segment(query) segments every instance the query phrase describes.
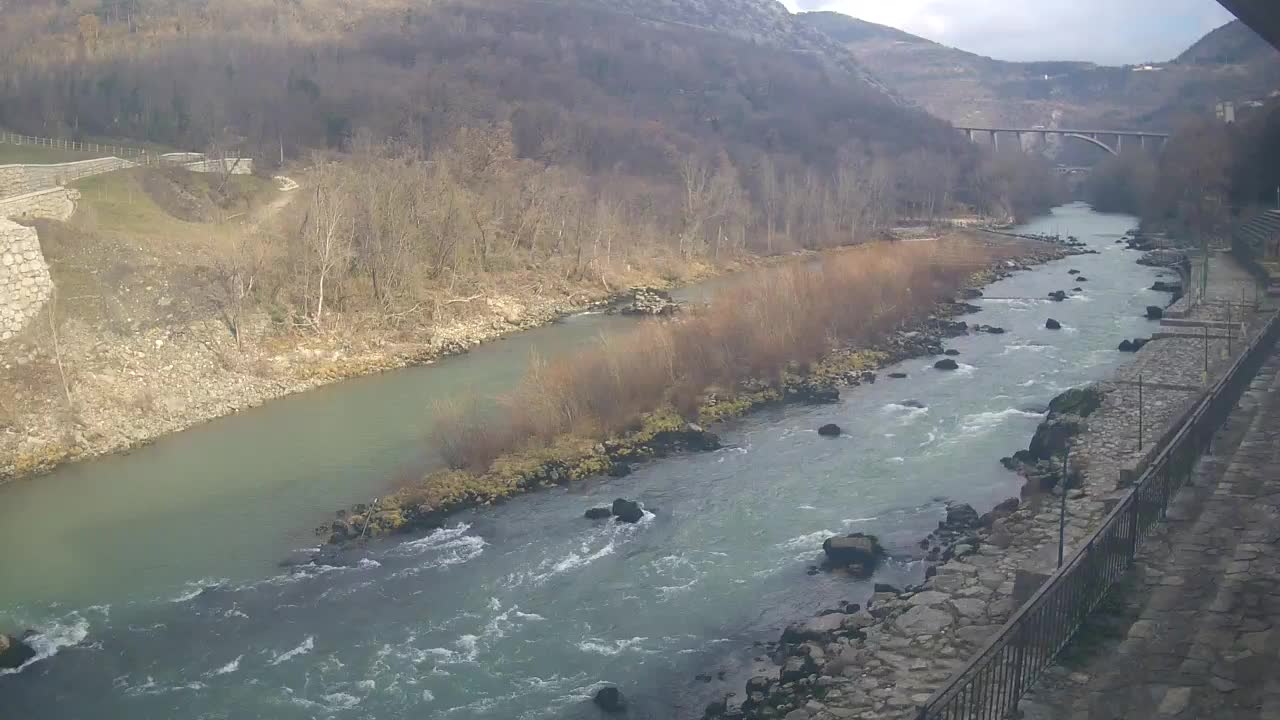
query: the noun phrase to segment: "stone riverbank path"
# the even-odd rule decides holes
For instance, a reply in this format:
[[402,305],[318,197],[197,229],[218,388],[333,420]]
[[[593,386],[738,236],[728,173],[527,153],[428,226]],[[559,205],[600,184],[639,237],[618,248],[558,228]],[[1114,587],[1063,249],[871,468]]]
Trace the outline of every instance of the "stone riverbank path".
[[1021,705],[1024,720],[1132,720],[1177,718],[1189,720],[1280,720],[1280,577],[1280,352],[1274,351],[1217,438],[1217,454],[1202,461],[1192,483],[1181,492],[1169,510],[1169,523],[1145,544],[1128,581],[1118,588],[1106,609],[1086,626],[1080,637]]

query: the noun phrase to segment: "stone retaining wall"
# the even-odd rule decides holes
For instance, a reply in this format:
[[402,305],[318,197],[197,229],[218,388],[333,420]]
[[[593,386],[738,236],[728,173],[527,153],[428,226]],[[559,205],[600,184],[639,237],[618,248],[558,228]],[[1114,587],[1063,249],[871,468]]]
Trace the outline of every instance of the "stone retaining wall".
[[134,166],[135,163],[114,157],[96,159],[66,163],[41,165],[33,164],[0,165],[0,198],[8,198],[54,188],[82,178]]
[[68,219],[75,210],[75,201],[79,199],[79,192],[63,187],[58,187],[39,191],[0,200],[0,218],[44,218],[62,221]]
[[0,341],[8,340],[23,330],[52,294],[53,286],[47,265],[42,254],[36,231],[6,219],[0,219]]

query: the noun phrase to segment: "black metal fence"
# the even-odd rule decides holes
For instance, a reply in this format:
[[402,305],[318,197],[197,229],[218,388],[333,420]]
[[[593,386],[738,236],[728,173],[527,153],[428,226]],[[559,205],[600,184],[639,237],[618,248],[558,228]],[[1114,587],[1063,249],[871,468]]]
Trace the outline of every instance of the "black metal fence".
[[1084,545],[1013,615],[996,636],[918,710],[918,720],[998,720],[1008,717],[1016,708],[1019,700],[1053,661],[1113,585],[1133,562],[1140,543],[1164,517],[1172,496],[1188,481],[1197,460],[1208,449],[1212,438],[1236,404],[1280,335],[1280,318],[1274,316],[1229,370],[1182,418],[1179,431],[1172,435],[1131,489]]

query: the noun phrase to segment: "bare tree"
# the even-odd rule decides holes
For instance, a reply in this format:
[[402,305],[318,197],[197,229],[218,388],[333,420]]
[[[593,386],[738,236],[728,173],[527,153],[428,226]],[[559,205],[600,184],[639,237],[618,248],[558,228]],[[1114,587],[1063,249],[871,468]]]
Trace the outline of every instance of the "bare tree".
[[344,269],[351,256],[353,236],[353,224],[349,204],[350,187],[345,173],[332,164],[320,162],[312,178],[314,186],[312,202],[304,221],[302,235],[307,255],[305,260],[307,275],[315,280],[313,324],[318,328],[322,326],[327,292],[336,273]]

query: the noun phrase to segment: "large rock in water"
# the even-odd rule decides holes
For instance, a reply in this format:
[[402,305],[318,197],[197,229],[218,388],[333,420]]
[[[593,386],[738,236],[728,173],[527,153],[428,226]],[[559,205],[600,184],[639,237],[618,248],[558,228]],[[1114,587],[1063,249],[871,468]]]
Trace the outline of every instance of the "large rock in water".
[[842,433],[842,429],[837,425],[832,423],[830,424],[826,424],[822,426],[817,430],[818,434],[824,437],[839,437]]
[[831,567],[844,567],[857,577],[865,578],[870,577],[881,560],[885,557],[886,553],[875,536],[858,533],[854,533],[847,536],[839,536],[828,538],[823,544],[823,549],[826,556],[826,564]]
[[609,686],[599,689],[593,698],[593,702],[604,711],[610,713],[620,713],[625,711],[626,707],[626,703],[625,698],[618,688]]
[[6,634],[0,633],[0,669],[17,669],[36,656],[36,651],[24,642]]
[[590,508],[584,512],[584,517],[588,519],[602,519],[611,517],[613,513],[610,507],[597,507],[595,508]]
[[1164,310],[1157,306],[1147,306],[1146,311],[1146,318],[1157,320],[1163,318]]
[[1045,324],[1045,328],[1051,330],[1059,330],[1062,326],[1058,320],[1052,318],[1047,319]]
[[633,501],[628,500],[621,498],[617,498],[613,503],[611,509],[612,514],[621,522],[634,523],[638,522],[642,519],[644,514],[639,504]]
[[958,363],[954,360],[949,358],[945,358],[936,362],[934,365],[935,369],[947,371],[957,370],[959,367]]

